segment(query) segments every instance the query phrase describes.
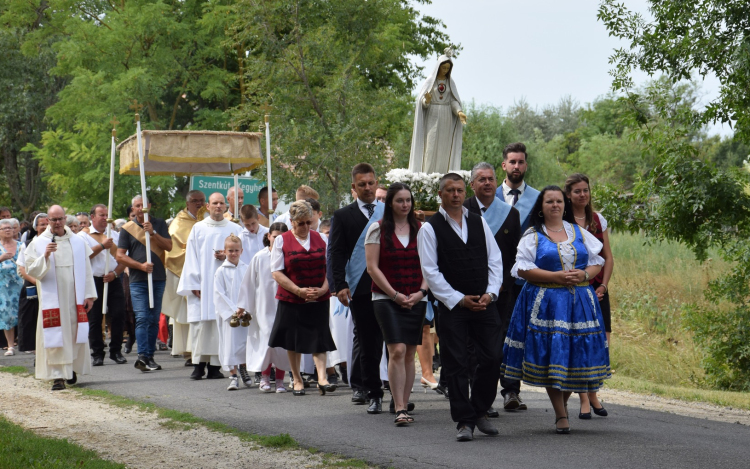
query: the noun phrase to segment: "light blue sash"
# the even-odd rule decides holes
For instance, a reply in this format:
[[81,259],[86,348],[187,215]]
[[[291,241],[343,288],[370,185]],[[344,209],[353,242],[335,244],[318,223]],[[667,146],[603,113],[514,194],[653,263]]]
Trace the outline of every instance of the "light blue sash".
[[514,207],[520,212],[521,228],[523,233],[528,228],[530,220],[531,211],[538,198],[540,191],[533,188],[528,185],[527,184],[524,191],[519,198]]
[[501,226],[502,226],[511,210],[511,205],[504,202],[499,197],[495,197],[495,199],[482,215],[487,223],[493,234],[496,235]]
[[375,209],[373,214],[364,228],[355,246],[345,269],[346,275],[346,279],[351,295],[354,295],[358,284],[366,268],[365,248],[364,243],[367,231],[372,224],[381,220],[384,212],[385,205],[381,202],[377,202]]

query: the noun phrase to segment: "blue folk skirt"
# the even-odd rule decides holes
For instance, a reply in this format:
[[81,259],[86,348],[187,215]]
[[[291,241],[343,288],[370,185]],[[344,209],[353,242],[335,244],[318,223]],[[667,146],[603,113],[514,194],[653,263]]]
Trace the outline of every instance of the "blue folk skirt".
[[611,377],[608,346],[604,330],[602,314],[595,292],[591,286],[562,287],[555,285],[537,285],[527,282],[517,300],[503,348],[504,357],[501,369],[506,378],[520,380],[529,385],[551,387],[562,391],[581,392],[596,392],[603,384],[603,380]]

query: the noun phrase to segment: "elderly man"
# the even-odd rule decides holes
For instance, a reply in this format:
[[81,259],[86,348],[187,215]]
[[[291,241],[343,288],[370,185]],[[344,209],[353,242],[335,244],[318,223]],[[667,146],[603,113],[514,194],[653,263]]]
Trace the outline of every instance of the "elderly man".
[[88,244],[74,234],[65,226],[66,216],[62,207],[55,205],[48,210],[49,228],[34,239],[25,250],[25,264],[28,275],[36,279],[39,302],[39,317],[36,342],[36,378],[44,380],[54,380],[52,390],[65,390],[65,379],[70,384],[75,384],[78,374],[85,374],[90,371],[88,335],[88,319],[86,313],[90,310],[97,295],[89,259],[93,252]]
[[89,228],[91,225],[91,220],[89,216],[89,213],[83,212],[79,212],[77,213],[76,214],[76,218],[79,222],[80,230],[82,230],[85,228]]
[[[85,240],[91,249],[90,261],[98,298],[88,313],[89,331],[89,340],[93,366],[103,366],[104,362],[103,320],[105,313],[110,319],[110,331],[109,358],[119,365],[127,363],[121,352],[123,340],[123,333],[125,322],[125,299],[123,287],[119,277],[125,269],[125,265],[118,265],[115,257],[117,252],[118,233],[112,231],[112,238],[107,238],[106,233],[108,214],[108,206],[101,204],[95,204],[91,210],[91,226],[83,228],[77,235]],[[104,284],[108,285],[107,305],[103,305],[104,297]],[[106,256],[109,256],[109,266],[106,270]]]
[[187,310],[187,301],[185,297],[177,294],[177,289],[184,265],[187,242],[190,233],[195,224],[200,221],[198,216],[202,213],[201,209],[206,207],[206,199],[204,193],[198,190],[192,190],[186,194],[186,207],[177,214],[169,226],[169,230],[173,243],[173,249],[166,254],[166,285],[163,303],[163,313],[173,319],[173,332],[172,355],[182,355],[187,359],[186,366],[193,365],[189,357],[191,350],[189,339],[189,324]]
[[239,214],[234,214],[233,212],[235,208],[235,193],[237,196],[237,207],[240,208],[243,206],[244,198],[244,193],[241,188],[237,188],[233,186],[227,192],[226,198],[227,210],[224,217],[230,220],[239,219]]
[[[438,300],[438,319],[443,373],[447,374],[451,415],[458,428],[456,439],[460,441],[473,440],[474,427],[489,435],[497,435],[498,431],[488,420],[486,414],[496,397],[502,351],[500,336],[500,320],[495,303],[502,284],[503,264],[500,251],[486,220],[482,217],[470,212],[463,206],[466,190],[462,176],[449,172],[441,178],[438,193],[441,199],[440,209],[420,230],[417,238],[423,276],[427,281],[431,291]],[[471,366],[469,344],[473,345],[477,366]]]
[[[155,352],[164,290],[166,281],[166,274],[164,266],[164,253],[172,249],[172,241],[165,221],[149,215],[149,223],[145,221],[142,195],[137,195],[132,200],[132,208],[136,218],[122,226],[117,247],[117,262],[129,268],[131,300],[136,322],[135,333],[138,350],[138,358],[133,366],[143,372],[160,370],[161,366],[155,362],[153,356]],[[154,308],[149,307],[148,273],[152,274]],[[146,233],[150,234],[151,262],[147,262]]]
[[188,298],[188,319],[190,323],[190,342],[192,346],[192,360],[194,368],[190,378],[194,380],[202,379],[208,366],[207,379],[217,379],[225,377],[220,371],[219,352],[219,333],[213,298],[215,273],[225,260],[224,242],[231,233],[240,238],[242,227],[224,218],[226,207],[224,196],[220,193],[213,193],[209,198],[208,205],[209,217],[195,224],[187,239],[184,265],[178,286],[177,293]]

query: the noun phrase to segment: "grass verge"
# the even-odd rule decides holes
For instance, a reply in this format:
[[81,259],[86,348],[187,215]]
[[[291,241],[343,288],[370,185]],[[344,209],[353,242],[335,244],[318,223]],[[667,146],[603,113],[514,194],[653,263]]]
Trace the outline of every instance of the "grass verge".
[[0,468],[51,469],[67,469],[71,468],[92,469],[126,469],[124,465],[102,459],[93,451],[87,450],[65,440],[38,436],[32,431],[23,429],[0,416]]
[[712,390],[659,384],[644,380],[632,378],[626,376],[614,375],[611,379],[606,382],[606,386],[618,390],[624,390],[640,394],[651,394],[670,399],[678,399],[683,401],[704,402],[735,409],[741,409],[750,410],[750,394],[741,392]]
[[23,366],[0,366],[0,372],[3,372],[13,374],[27,374],[29,373],[27,368]]

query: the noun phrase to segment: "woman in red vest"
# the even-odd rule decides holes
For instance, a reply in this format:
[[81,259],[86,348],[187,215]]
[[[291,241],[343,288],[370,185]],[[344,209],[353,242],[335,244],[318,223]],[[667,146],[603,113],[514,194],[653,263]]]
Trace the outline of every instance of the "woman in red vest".
[[381,221],[370,226],[365,239],[367,270],[373,280],[371,289],[375,315],[382,332],[389,352],[388,375],[396,413],[395,425],[405,425],[415,421],[407,412],[407,406],[415,376],[415,355],[417,346],[421,344],[423,323],[426,310],[427,282],[422,276],[421,265],[417,250],[417,235],[420,225],[414,214],[412,194],[408,186],[395,182],[387,191],[384,214]]
[[326,256],[327,240],[318,233],[310,229],[312,221],[312,208],[307,201],[297,201],[291,205],[289,212],[292,229],[275,238],[271,254],[271,270],[274,280],[279,284],[276,297],[279,301],[276,316],[269,341],[269,347],[281,347],[287,350],[293,377],[293,395],[300,396],[305,394],[304,383],[300,374],[300,362],[302,354],[312,354],[318,373],[318,389],[321,395],[335,391],[337,385],[329,384],[326,373],[326,352],[336,350],[329,326],[329,302],[330,294],[326,274]]

